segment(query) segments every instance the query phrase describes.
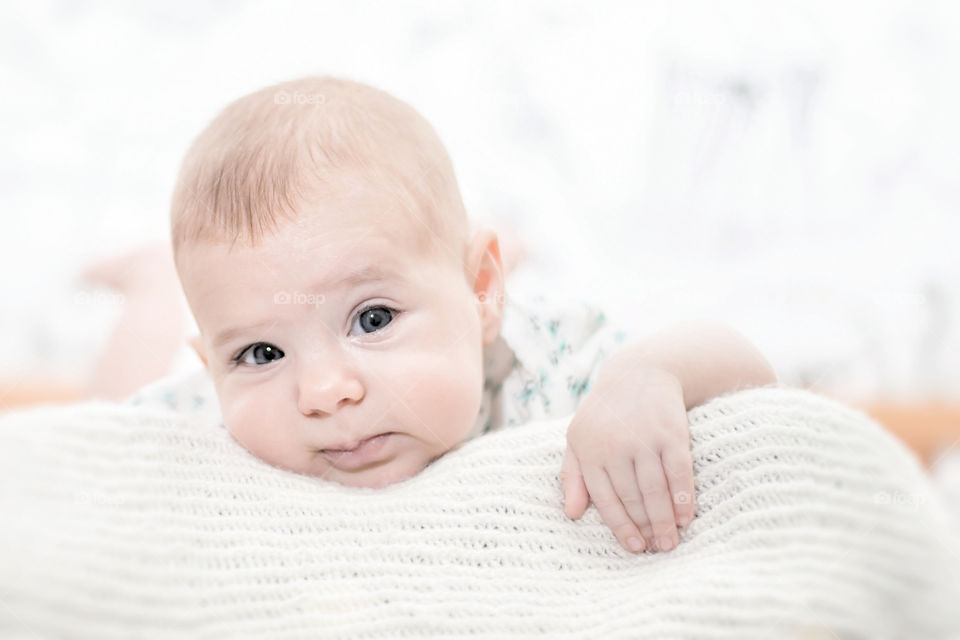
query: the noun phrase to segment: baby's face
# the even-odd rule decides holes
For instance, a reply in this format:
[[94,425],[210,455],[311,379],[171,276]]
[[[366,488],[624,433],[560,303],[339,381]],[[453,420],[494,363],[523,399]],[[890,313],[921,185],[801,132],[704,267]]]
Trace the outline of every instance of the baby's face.
[[[365,199],[301,209],[299,219],[285,224],[256,247],[198,244],[182,247],[180,264],[183,287],[201,332],[200,353],[215,384],[225,425],[236,440],[256,456],[276,466],[353,486],[380,487],[407,479],[463,441],[474,425],[480,407],[483,379],[481,305],[460,262],[442,262],[418,254],[415,234],[430,231],[391,211],[391,202],[384,196],[366,194]],[[390,434],[364,443],[352,452],[343,451],[377,435]]]

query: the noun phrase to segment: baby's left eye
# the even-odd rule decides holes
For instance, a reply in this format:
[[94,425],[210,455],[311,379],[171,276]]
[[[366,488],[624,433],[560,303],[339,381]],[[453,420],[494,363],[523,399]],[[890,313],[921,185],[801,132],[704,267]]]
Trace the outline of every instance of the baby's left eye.
[[354,329],[358,327],[365,333],[372,333],[382,329],[392,321],[395,311],[388,307],[380,305],[366,308],[357,315],[353,327],[351,327],[351,335]]

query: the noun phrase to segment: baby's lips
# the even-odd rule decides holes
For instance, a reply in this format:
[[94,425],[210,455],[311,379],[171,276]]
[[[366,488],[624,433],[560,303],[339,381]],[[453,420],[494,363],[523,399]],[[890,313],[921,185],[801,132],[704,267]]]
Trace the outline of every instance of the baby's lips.
[[[340,448],[341,449],[329,448],[320,450],[334,465],[342,469],[355,470],[380,460],[382,450],[391,443],[389,437],[394,432],[386,432],[369,437],[358,442],[354,448],[350,449]],[[343,447],[348,445],[338,445]]]

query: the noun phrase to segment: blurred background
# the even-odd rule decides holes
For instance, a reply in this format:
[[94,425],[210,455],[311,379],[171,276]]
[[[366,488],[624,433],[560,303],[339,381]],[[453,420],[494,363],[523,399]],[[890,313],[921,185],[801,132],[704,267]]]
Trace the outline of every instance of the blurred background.
[[[522,241],[527,255],[512,276],[514,290],[589,300],[605,308],[612,321],[645,333],[691,317],[709,317],[734,325],[765,352],[785,384],[806,387],[864,408],[908,441],[932,465],[950,458],[960,433],[960,234],[958,165],[960,96],[960,4],[929,1],[734,3],[688,2],[364,2],[7,2],[0,11],[2,66],[0,201],[4,231],[0,236],[0,327],[9,338],[0,361],[0,406],[78,399],[129,300],[112,288],[86,283],[79,275],[91,263],[167,239],[169,197],[182,156],[192,139],[227,102],[268,84],[309,74],[331,73],[373,84],[409,102],[431,121],[451,152],[469,213]],[[185,347],[168,367],[172,373],[200,365]]]

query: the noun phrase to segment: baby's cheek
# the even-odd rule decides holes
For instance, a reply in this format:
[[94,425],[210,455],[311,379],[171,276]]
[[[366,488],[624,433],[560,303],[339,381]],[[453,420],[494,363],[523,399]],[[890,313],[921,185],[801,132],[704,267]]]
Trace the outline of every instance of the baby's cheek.
[[431,428],[444,451],[453,448],[463,440],[472,428],[478,414],[481,398],[482,378],[469,370],[458,368],[449,370],[434,370],[420,378],[418,384],[411,394],[414,403],[408,403],[409,407],[418,413],[419,418]]
[[285,432],[270,423],[270,407],[249,399],[235,399],[223,408],[224,423],[232,437],[255,456],[271,464],[284,467],[292,461],[287,460],[289,445],[285,440]]

